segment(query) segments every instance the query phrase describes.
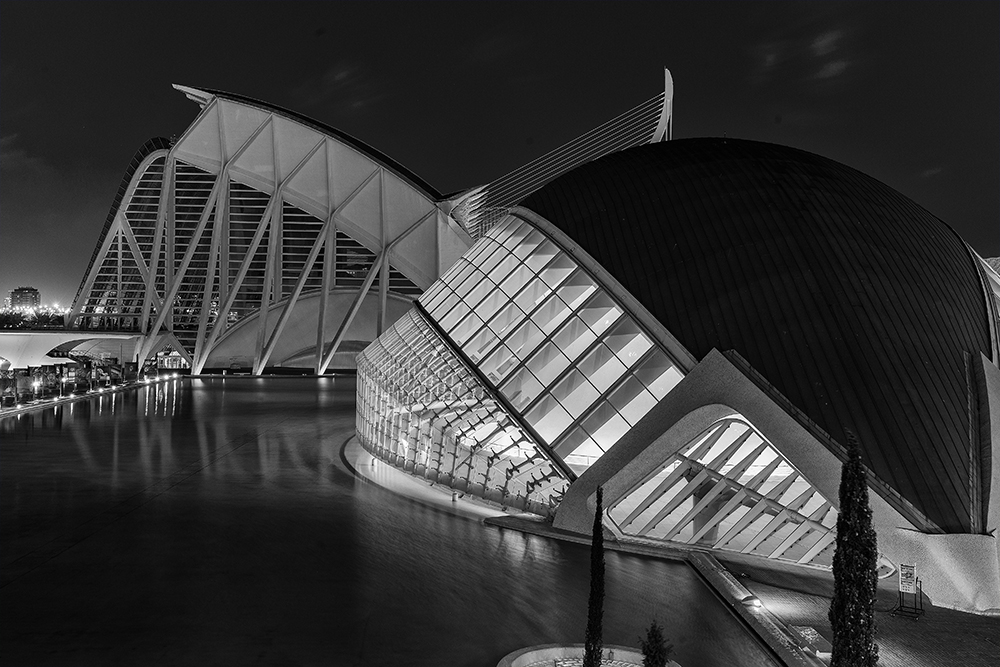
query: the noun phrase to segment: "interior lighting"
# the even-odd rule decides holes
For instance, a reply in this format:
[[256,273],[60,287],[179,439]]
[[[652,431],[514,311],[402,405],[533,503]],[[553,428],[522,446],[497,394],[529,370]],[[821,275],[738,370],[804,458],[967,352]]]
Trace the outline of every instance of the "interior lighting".
[[742,604],[745,606],[758,608],[762,606],[760,599],[756,596],[751,594],[746,596],[742,600]]

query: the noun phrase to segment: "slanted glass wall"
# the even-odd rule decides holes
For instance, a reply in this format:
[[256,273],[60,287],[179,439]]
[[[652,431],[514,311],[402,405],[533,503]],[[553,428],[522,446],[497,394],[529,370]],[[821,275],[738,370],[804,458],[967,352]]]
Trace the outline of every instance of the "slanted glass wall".
[[620,535],[655,542],[681,542],[806,564],[831,566],[835,543],[836,509],[756,429],[742,418],[736,416],[715,423],[608,509],[608,517]]
[[451,340],[544,442],[578,472],[592,464],[678,383],[683,375],[675,362],[648,336],[618,302],[589,273],[534,226],[510,214],[477,243],[418,300]]
[[415,475],[491,501],[547,517],[562,498],[569,482],[484,387],[416,308],[407,313],[358,357],[357,433],[363,446],[375,456]]

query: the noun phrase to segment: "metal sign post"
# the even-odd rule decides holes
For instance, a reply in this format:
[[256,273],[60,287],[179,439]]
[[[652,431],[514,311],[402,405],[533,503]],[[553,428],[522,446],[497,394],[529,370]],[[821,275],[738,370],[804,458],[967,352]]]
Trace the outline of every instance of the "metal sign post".
[[[924,614],[922,599],[922,588],[921,581],[916,575],[916,564],[900,564],[898,571],[898,604],[889,614],[893,616],[901,615],[915,620]],[[906,603],[909,596],[910,604]]]

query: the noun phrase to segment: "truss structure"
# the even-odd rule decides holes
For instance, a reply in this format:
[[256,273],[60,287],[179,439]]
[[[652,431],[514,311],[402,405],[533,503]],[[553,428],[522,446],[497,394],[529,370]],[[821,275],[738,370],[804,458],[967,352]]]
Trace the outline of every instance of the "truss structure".
[[[160,141],[147,144],[130,167],[66,324],[86,329],[132,331],[147,335],[139,356],[146,358],[166,344],[174,346],[199,373],[222,341],[242,326],[255,328],[253,349],[242,351],[252,359],[253,373],[283,362],[275,352],[314,348],[316,373],[325,372],[343,342],[357,338],[370,340],[386,329],[389,297],[408,300],[421,293],[472,244],[469,235],[436,203],[441,197],[415,176],[351,137],[311,124],[289,112],[254,101],[177,86],[202,106],[202,112],[176,143]],[[376,300],[374,332],[355,335],[364,301]],[[295,312],[304,295],[314,293],[309,312]]]
[[747,421],[738,416],[715,422],[692,442],[683,447],[657,470],[609,507],[607,515],[613,530],[625,537],[656,542],[678,542],[813,565],[828,566],[832,563],[837,512],[829,501],[791,465],[789,461]]

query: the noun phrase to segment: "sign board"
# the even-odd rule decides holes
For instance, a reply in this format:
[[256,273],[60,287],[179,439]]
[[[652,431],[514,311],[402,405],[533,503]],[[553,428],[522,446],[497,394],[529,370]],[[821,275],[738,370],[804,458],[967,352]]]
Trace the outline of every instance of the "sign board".
[[916,568],[914,564],[899,564],[899,578],[898,585],[900,593],[917,594],[916,583]]

